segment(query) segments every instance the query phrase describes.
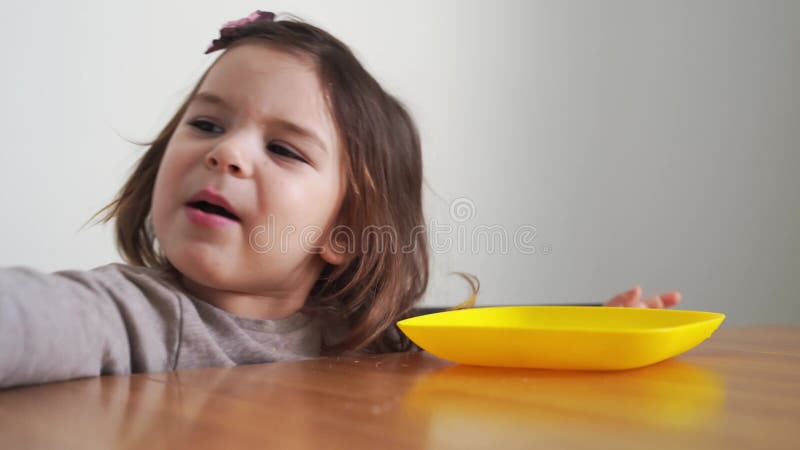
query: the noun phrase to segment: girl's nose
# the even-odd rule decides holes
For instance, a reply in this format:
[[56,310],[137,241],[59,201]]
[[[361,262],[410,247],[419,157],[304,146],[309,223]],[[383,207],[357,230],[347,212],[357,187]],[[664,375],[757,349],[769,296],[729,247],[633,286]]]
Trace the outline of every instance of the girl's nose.
[[205,161],[206,166],[212,170],[220,170],[224,173],[228,173],[236,177],[245,178],[252,176],[252,164],[242,152],[237,150],[228,143],[223,142],[216,146],[213,151],[209,152],[206,156]]

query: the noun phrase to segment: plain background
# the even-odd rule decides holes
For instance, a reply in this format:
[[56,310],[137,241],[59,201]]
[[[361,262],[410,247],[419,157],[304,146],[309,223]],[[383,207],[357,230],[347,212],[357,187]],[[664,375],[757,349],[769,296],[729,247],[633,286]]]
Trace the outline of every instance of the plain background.
[[[188,2],[87,0],[80,2],[18,2],[0,17],[4,69],[0,73],[0,129],[4,146],[0,152],[1,266],[24,265],[46,270],[87,269],[118,260],[111,225],[80,229],[86,220],[114,196],[144,149],[128,142],[152,139],[215,55],[202,54],[223,23],[260,9],[292,13],[324,28],[348,43],[370,72],[409,107],[419,126],[423,141],[428,219],[451,227],[435,253],[426,305],[454,305],[463,299],[467,289],[449,271],[468,271],[481,277],[479,304],[599,302],[638,283],[647,294],[676,289],[685,294],[682,308],[726,312],[726,325],[800,322],[800,201],[800,1],[422,1],[390,2],[358,1]],[[481,226],[512,238],[517,229],[533,230],[533,254],[459,241],[459,232],[469,240]]]

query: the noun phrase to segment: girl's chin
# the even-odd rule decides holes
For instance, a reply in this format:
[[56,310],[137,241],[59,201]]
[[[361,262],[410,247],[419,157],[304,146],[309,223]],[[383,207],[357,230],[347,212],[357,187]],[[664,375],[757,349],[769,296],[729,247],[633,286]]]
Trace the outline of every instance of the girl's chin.
[[175,268],[179,270],[182,274],[203,284],[211,283],[228,277],[228,274],[238,272],[238,265],[224,256],[224,252],[220,252],[209,249],[207,245],[197,245],[187,244],[178,252],[173,253],[169,258]]

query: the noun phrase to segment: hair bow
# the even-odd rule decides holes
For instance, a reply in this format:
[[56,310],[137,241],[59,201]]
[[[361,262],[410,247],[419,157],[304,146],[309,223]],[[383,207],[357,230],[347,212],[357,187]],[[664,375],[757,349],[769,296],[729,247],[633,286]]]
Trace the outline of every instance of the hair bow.
[[240,27],[258,22],[273,22],[275,18],[275,13],[257,10],[246,17],[239,19],[230,21],[224,24],[220,31],[220,37],[213,40],[211,44],[205,52],[207,54],[225,48],[234,40],[240,36]]

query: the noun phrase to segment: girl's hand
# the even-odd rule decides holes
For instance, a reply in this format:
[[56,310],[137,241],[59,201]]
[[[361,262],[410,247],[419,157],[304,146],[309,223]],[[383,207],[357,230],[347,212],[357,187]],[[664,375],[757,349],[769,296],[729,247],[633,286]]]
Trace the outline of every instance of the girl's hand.
[[630,290],[624,292],[617,295],[604,304],[604,306],[660,308],[671,307],[679,304],[681,300],[681,293],[674,291],[649,297],[645,299],[641,299],[642,292],[640,287],[636,286]]

